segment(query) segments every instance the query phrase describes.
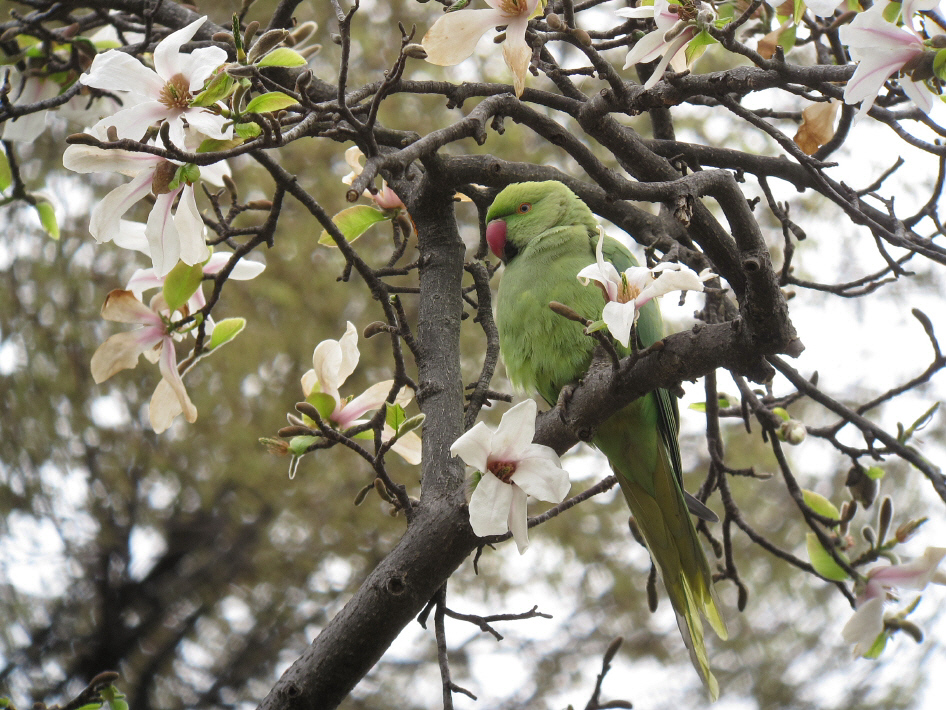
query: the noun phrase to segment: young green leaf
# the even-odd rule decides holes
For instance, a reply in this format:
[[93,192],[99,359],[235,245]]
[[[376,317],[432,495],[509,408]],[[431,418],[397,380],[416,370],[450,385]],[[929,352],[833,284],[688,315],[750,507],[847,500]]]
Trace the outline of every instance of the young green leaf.
[[807,490],[802,490],[804,502],[816,513],[822,516],[836,520],[840,520],[841,516],[839,510],[826,498],[817,493]]
[[11,170],[5,150],[0,150],[0,192],[4,191],[12,185],[13,179]]
[[233,78],[224,71],[220,71],[216,76],[212,78],[206,88],[197,95],[189,104],[193,107],[205,107],[213,105],[229,96],[235,90],[235,82]]
[[261,129],[259,125],[255,122],[250,121],[248,122],[234,124],[234,131],[241,139],[248,140],[254,138],[260,135]]
[[685,52],[686,61],[688,65],[700,57],[704,52],[708,46],[718,43],[718,41],[709,34],[706,30],[703,30],[693,38],[686,47]]
[[313,444],[318,440],[318,437],[309,435],[295,436],[289,441],[289,452],[295,456],[301,456],[305,454],[308,447]]
[[[357,205],[341,211],[333,217],[333,222],[347,240],[352,242],[363,234],[369,227],[378,222],[388,219],[379,209],[366,205]],[[334,247],[336,244],[327,231],[323,230],[319,238],[319,243],[325,245]]]
[[870,466],[865,472],[868,477],[873,480],[880,480],[885,475],[885,471],[881,468],[876,466]]
[[49,201],[41,200],[34,205],[39,217],[42,226],[52,239],[58,240],[60,236],[58,224],[53,206]]
[[252,99],[246,107],[244,113],[268,113],[287,108],[298,103],[296,99],[282,92],[275,91],[262,94]]
[[199,288],[203,275],[203,268],[201,263],[190,266],[182,262],[178,262],[165,279],[163,287],[163,294],[168,306],[172,312],[180,309]]
[[258,62],[258,66],[263,67],[271,66],[294,67],[305,66],[307,63],[304,57],[288,47],[278,47],[267,54]]
[[211,335],[209,349],[212,350],[220,346],[229,342],[239,334],[245,326],[246,322],[244,318],[234,317],[236,318],[228,318],[217,322]]
[[[336,406],[336,402],[332,396],[321,392],[312,391],[306,399],[306,401],[314,406],[324,421],[327,421],[334,411]],[[315,425],[314,421],[304,415],[303,418],[307,424]]]
[[396,432],[397,432],[407,417],[402,405],[396,404],[386,403],[385,422]]
[[815,533],[809,532],[806,536],[806,543],[809,559],[812,565],[817,572],[824,577],[833,581],[843,581],[847,579],[848,575],[837,563],[823,547]]

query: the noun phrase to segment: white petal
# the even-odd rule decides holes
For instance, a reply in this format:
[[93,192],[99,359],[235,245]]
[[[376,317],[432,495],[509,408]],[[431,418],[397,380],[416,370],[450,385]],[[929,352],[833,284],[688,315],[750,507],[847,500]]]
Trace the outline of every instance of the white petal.
[[182,189],[180,199],[174,217],[174,223],[178,236],[180,247],[180,258],[185,264],[192,265],[204,262],[210,256],[208,247],[204,238],[204,226],[197,208],[194,189],[194,185],[187,185]]
[[100,383],[108,379],[119,371],[136,367],[140,354],[151,349],[163,340],[164,334],[162,328],[154,327],[144,327],[130,331],[119,333],[111,336],[97,348],[91,359],[90,366],[94,381]]
[[610,332],[625,348],[629,348],[631,328],[637,316],[637,310],[634,302],[620,303],[612,301],[605,304],[602,313],[602,317]]
[[108,294],[101,310],[101,315],[104,319],[115,322],[163,327],[163,322],[160,316],[137,299],[131,291],[115,289]]
[[840,3],[839,0],[805,0],[805,4],[817,17],[831,17],[834,13]]
[[645,6],[640,6],[633,8],[622,8],[615,11],[615,14],[621,17],[634,19],[653,18],[655,15],[655,8],[652,4]]
[[203,16],[186,26],[170,34],[157,45],[153,54],[155,68],[158,74],[166,81],[183,71],[186,66],[186,55],[182,56],[180,51],[182,46],[193,38],[197,31],[206,21],[207,17]]
[[507,24],[508,18],[502,13],[493,9],[465,9],[442,15],[428,31],[422,40],[422,44],[427,53],[427,61],[435,65],[450,66],[458,64],[471,56],[478,42],[485,32],[498,25]]
[[650,33],[641,38],[631,49],[627,55],[624,67],[625,70],[639,63],[645,63],[655,60],[663,54],[665,49],[669,44],[665,41],[661,32],[658,30]]
[[162,375],[162,379],[156,388],[149,406],[149,416],[152,427],[156,433],[161,433],[167,429],[178,414],[183,413],[187,421],[191,423],[195,422],[197,418],[197,410],[190,400],[177,369],[176,355],[171,338],[166,338],[163,345],[160,361],[160,368]]
[[651,299],[673,291],[685,291],[683,290],[702,292],[704,288],[703,282],[698,274],[690,269],[682,267],[677,270],[662,270],[657,278],[652,281],[641,293],[637,301],[638,308]]
[[509,515],[513,500],[514,486],[504,483],[491,473],[485,472],[471,495],[469,506],[470,522],[475,534],[480,537],[503,534],[509,529],[508,522]]
[[121,218],[131,207],[150,193],[154,174],[150,171],[143,171],[130,182],[116,188],[106,195],[92,210],[89,231],[98,242],[112,241],[121,229]]
[[199,167],[201,180],[208,182],[215,186],[220,187],[224,185],[223,176],[231,176],[231,171],[228,163],[224,160],[210,165],[203,165]]
[[115,49],[96,55],[88,73],[80,77],[81,84],[108,91],[125,91],[157,99],[164,88],[165,82],[155,72],[127,53]]
[[155,272],[160,277],[166,276],[177,263],[180,257],[180,241],[176,226],[173,219],[172,206],[177,191],[157,196],[146,226],[146,231]]
[[342,357],[338,371],[339,379],[338,387],[352,374],[359,361],[360,355],[357,344],[358,340],[358,335],[357,330],[351,322],[347,322],[345,334],[340,338],[339,343]]
[[509,22],[506,31],[506,38],[502,46],[504,60],[513,74],[514,91],[517,97],[521,96],[524,89],[526,75],[528,71],[533,52],[524,39],[529,18],[521,17]]
[[531,447],[528,455],[519,460],[512,481],[529,495],[540,500],[559,504],[566,496],[570,487],[570,481],[567,473],[561,466],[559,458],[551,448],[535,444]]
[[109,127],[114,127],[119,138],[141,139],[152,125],[167,119],[173,112],[158,101],[151,100],[142,102],[118,112],[99,121],[92,129],[98,134],[106,134]]
[[877,597],[869,600],[860,606],[842,629],[842,636],[846,642],[855,645],[854,656],[861,656],[868,652],[878,636],[882,633],[884,628],[883,619],[883,597]]
[[137,299],[142,299],[144,292],[156,288],[163,287],[164,279],[157,276],[153,268],[136,270],[126,286],[126,289],[134,294]]
[[924,82],[916,82],[905,76],[900,79],[901,87],[906,95],[925,113],[929,114],[933,107],[934,99],[933,95]]
[[79,173],[104,172],[117,172],[133,178],[145,170],[152,170],[162,159],[156,156],[145,153],[121,150],[106,150],[94,146],[80,145],[69,145],[63,153],[63,164],[66,168]]
[[[398,439],[392,447],[392,450],[399,454],[406,462],[412,465],[420,465],[422,458],[422,439],[414,432],[409,432]],[[390,432],[389,438],[394,434],[393,430],[386,424],[384,430]],[[384,438],[384,431],[381,436]]]
[[342,428],[349,426],[356,420],[368,411],[379,409],[385,402],[393,384],[393,380],[388,380],[372,385],[360,395],[338,407],[333,415],[333,420]]
[[[223,140],[229,139],[232,135],[232,125],[225,130],[223,127],[227,120],[223,116],[214,114],[203,108],[198,108],[194,107],[186,110],[184,115],[190,126],[206,136],[211,138]],[[186,141],[182,140],[180,145],[185,145]]]
[[515,462],[532,442],[535,432],[535,420],[537,413],[537,406],[534,400],[529,399],[522,402],[509,409],[503,416],[499,425],[492,438],[490,459],[496,461]]
[[466,464],[488,476],[495,478],[487,469],[489,456],[492,445],[493,432],[484,422],[478,422],[471,428],[457,439],[450,447],[450,451],[453,456],[459,456]]
[[528,534],[527,495],[520,487],[512,484],[512,498],[507,519],[507,525],[512,533],[520,555],[526,551],[530,544]]
[[120,220],[119,225],[119,231],[113,239],[113,243],[122,248],[132,250],[138,251],[150,257],[150,246],[148,243],[145,231],[147,226],[143,223],[135,222],[124,220]]
[[198,93],[202,90],[207,79],[213,74],[215,70],[227,61],[227,54],[225,50],[219,47],[214,46],[196,49],[189,54],[180,54],[178,58],[181,73],[189,80],[189,88],[192,94]]

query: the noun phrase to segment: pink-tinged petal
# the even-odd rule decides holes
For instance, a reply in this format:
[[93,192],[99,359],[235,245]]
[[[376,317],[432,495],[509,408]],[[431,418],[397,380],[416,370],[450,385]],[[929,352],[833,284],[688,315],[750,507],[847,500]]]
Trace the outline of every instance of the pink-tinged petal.
[[602,318],[611,333],[625,348],[629,348],[631,328],[637,317],[637,310],[634,302],[620,303],[612,301],[605,304],[602,314]]
[[515,485],[511,485],[512,493],[512,499],[509,508],[507,520],[507,525],[512,534],[517,546],[520,556],[529,548],[527,505],[527,495],[521,488]]
[[358,341],[358,335],[357,330],[351,322],[347,322],[345,334],[339,339],[339,343],[341,350],[342,358],[338,372],[338,376],[340,377],[339,386],[351,375],[359,362],[360,356],[357,343]]
[[924,11],[928,12],[936,9],[940,4],[942,0],[904,0],[901,7],[901,15],[905,24],[909,27],[910,30],[916,32],[913,20],[915,14]]
[[204,238],[204,225],[196,204],[194,185],[185,185],[182,190],[180,199],[173,218],[180,245],[180,258],[185,264],[192,265],[204,262],[210,255],[209,249]]
[[868,652],[884,629],[883,618],[883,598],[879,597],[871,599],[859,607],[846,624],[842,630],[842,637],[848,643],[854,645],[853,653],[855,657],[862,656]]
[[106,195],[92,210],[89,229],[92,236],[100,243],[113,240],[121,228],[121,217],[134,205],[151,192],[151,184],[153,180],[153,173],[149,171],[143,171],[130,182],[116,188]]
[[[422,439],[414,432],[409,432],[398,439],[391,448],[395,452],[399,454],[408,464],[415,465],[420,465],[422,458]],[[382,433],[382,439],[387,440],[394,434],[394,430],[386,424]]]
[[625,70],[639,63],[643,63],[650,62],[662,56],[669,43],[664,40],[664,34],[658,30],[650,33],[641,38],[631,49],[627,55],[624,67]]
[[108,294],[101,310],[101,317],[109,321],[132,324],[152,326],[164,328],[164,324],[160,316],[153,310],[139,301],[130,290],[115,289]]
[[393,379],[374,384],[358,396],[338,407],[332,416],[339,428],[345,428],[349,426],[366,412],[378,409],[384,404],[393,384]]
[[94,381],[100,383],[108,379],[119,371],[136,367],[140,355],[144,352],[152,349],[163,340],[164,336],[163,328],[151,327],[145,327],[120,333],[111,336],[97,348],[91,359],[90,366]]
[[521,96],[524,89],[526,75],[528,71],[533,52],[525,40],[525,34],[528,23],[528,17],[519,17],[509,22],[506,31],[506,38],[502,46],[504,60],[513,75],[514,90],[517,97]]
[[158,277],[153,268],[136,270],[127,284],[126,289],[134,294],[136,298],[142,299],[144,292],[156,288],[163,287],[164,278]]
[[921,590],[929,584],[942,560],[946,555],[946,548],[929,547],[925,552],[923,556],[904,564],[875,568],[869,571],[868,577],[871,582],[878,582],[888,588],[895,588]]
[[181,53],[181,47],[192,39],[199,29],[206,21],[207,17],[203,16],[186,26],[170,34],[157,45],[153,54],[155,68],[158,74],[165,82],[181,72],[186,65]]
[[183,413],[187,421],[191,423],[195,422],[197,418],[197,411],[187,393],[177,367],[176,355],[172,341],[168,336],[163,343],[159,365],[162,375],[162,379],[156,388],[151,400],[149,410],[149,417],[152,427],[156,433],[161,433],[169,428],[174,418],[179,414]]
[[925,113],[929,114],[933,107],[934,101],[934,96],[924,82],[916,82],[909,78],[904,76],[900,80],[901,87],[906,95]]
[[537,406],[534,400],[528,399],[511,408],[503,415],[500,423],[492,438],[490,461],[515,462],[521,456],[521,452],[532,443],[535,431],[535,421],[537,413]]
[[141,139],[151,126],[167,119],[173,112],[158,101],[149,100],[142,102],[102,119],[92,128],[99,133],[106,133],[109,127],[114,127],[119,138]]
[[96,55],[88,73],[80,76],[80,82],[88,86],[109,91],[125,91],[154,98],[158,97],[166,84],[155,72],[127,53],[115,49]]
[[173,219],[172,209],[174,198],[177,191],[171,193],[163,194],[157,196],[146,226],[146,231],[155,272],[160,277],[166,276],[177,263],[180,256],[180,241],[176,226]]
[[695,28],[687,28],[678,35],[669,45],[665,47],[663,56],[650,77],[644,84],[644,89],[649,89],[656,85],[661,79],[667,67],[677,54],[694,36]]
[[150,248],[145,231],[147,226],[143,223],[121,220],[119,220],[119,232],[113,236],[113,243],[121,248],[138,251],[150,257]]
[[427,32],[422,41],[423,46],[427,53],[427,61],[435,65],[450,66],[458,64],[471,56],[481,37],[491,28],[508,23],[509,18],[499,11],[492,9],[465,9],[442,15]]
[[681,42],[680,46],[676,48],[672,47],[667,51],[670,56],[669,64],[672,70],[676,72],[681,72],[687,70],[689,66],[687,61],[686,54],[683,50],[698,33],[700,31],[695,27],[689,27],[681,33],[681,37],[674,42]]
[[508,520],[513,501],[513,486],[503,482],[490,472],[484,473],[472,494],[469,505],[470,523],[475,534],[480,537],[504,534],[509,529]]
[[117,172],[133,178],[145,170],[153,170],[158,163],[162,162],[163,158],[145,153],[121,150],[106,150],[94,146],[80,145],[69,145],[63,153],[63,164],[66,168],[79,173],[104,172]]
[[478,422],[471,428],[457,439],[451,446],[450,451],[452,456],[458,456],[469,466],[480,472],[484,472],[484,476],[493,474],[488,473],[488,460],[492,445],[493,432],[484,422]]
[[570,487],[570,482],[567,472],[562,468],[558,457],[551,448],[539,445],[532,445],[526,455],[517,462],[516,470],[511,480],[529,495],[540,500],[559,504],[566,496]]
[[[232,135],[232,125],[224,130],[224,125],[227,120],[222,116],[214,114],[203,108],[194,107],[186,110],[184,116],[190,126],[202,134],[208,137],[223,140],[229,139]],[[185,146],[185,139],[182,137],[180,145]],[[203,176],[203,166],[201,169]]]
[[[241,258],[234,266],[229,275],[229,279],[240,280],[250,280],[262,273],[265,268],[265,264],[245,258]],[[213,275],[219,273],[229,262],[233,255],[225,252],[215,252],[203,267],[203,273],[206,275]]]

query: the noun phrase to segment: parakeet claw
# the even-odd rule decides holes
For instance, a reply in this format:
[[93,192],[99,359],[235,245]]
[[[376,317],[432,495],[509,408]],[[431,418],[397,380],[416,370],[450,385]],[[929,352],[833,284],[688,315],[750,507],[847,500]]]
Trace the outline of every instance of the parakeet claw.
[[575,390],[576,386],[573,384],[568,384],[561,389],[555,405],[555,408],[559,415],[560,419],[563,424],[569,424],[567,417],[567,406]]

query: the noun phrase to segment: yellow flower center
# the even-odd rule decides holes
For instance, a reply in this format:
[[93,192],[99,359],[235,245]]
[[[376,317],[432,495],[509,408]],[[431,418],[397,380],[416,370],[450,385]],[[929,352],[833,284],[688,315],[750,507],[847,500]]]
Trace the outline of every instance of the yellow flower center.
[[189,86],[189,81],[181,74],[177,74],[170,79],[160,93],[159,101],[165,106],[170,109],[184,110],[188,108],[192,97]]
[[625,303],[636,300],[642,291],[639,288],[630,286],[625,273],[620,273],[621,285],[618,291],[616,302]]
[[510,483],[512,477],[516,470],[516,464],[513,462],[506,462],[496,461],[488,464],[487,469],[498,478],[505,483]]
[[528,5],[527,0],[502,0],[499,4],[501,12],[508,17],[517,17],[528,12]]

